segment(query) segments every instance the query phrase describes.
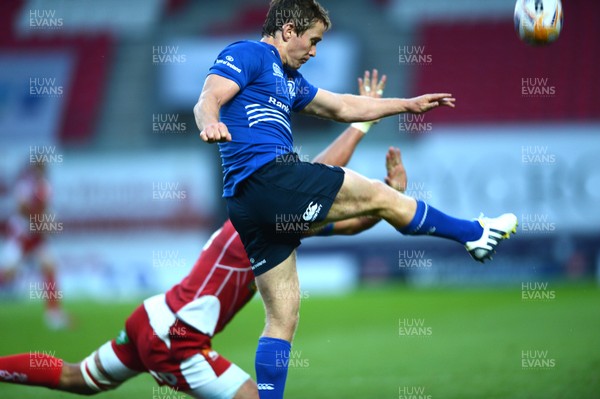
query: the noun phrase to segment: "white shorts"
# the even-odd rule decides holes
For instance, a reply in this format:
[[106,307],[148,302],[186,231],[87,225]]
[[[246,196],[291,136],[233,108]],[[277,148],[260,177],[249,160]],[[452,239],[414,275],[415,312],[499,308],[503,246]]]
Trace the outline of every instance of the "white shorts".
[[[190,327],[184,331],[180,321],[176,320],[164,301],[164,295],[158,295],[136,309],[126,322],[126,328],[116,340],[109,341],[82,362],[81,370],[89,386],[98,391],[114,388],[126,380],[142,372],[149,372],[159,384],[171,387],[172,393],[183,392],[198,399],[232,399],[243,384],[251,378],[246,372],[220,355],[210,347],[210,337],[197,332]],[[148,313],[152,313],[152,317],[155,325],[157,320],[170,321],[186,335],[170,341],[169,348],[161,338],[163,328],[158,332],[153,329]],[[107,374],[102,373],[92,363],[96,353]],[[190,355],[190,347],[198,348]],[[160,391],[161,396],[167,393]]]

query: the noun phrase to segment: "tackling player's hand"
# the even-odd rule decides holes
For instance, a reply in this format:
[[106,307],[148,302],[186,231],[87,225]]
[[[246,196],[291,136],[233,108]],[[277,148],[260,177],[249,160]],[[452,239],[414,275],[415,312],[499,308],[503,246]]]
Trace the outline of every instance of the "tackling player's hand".
[[407,178],[406,171],[402,162],[401,153],[398,148],[390,147],[386,155],[386,165],[387,175],[385,179],[386,184],[398,191],[404,193],[407,187]]
[[379,98],[382,96],[385,85],[387,79],[387,75],[383,75],[379,80],[377,69],[373,69],[371,74],[367,69],[364,73],[364,78],[358,78],[359,94],[363,96],[369,96],[375,98]]
[[[364,73],[364,78],[358,78],[359,95],[364,96],[375,98],[381,98],[384,90],[387,79],[387,75],[383,75],[379,80],[378,69],[373,69],[371,73],[367,70]],[[372,121],[372,123],[377,123],[381,120],[379,119]]]
[[231,141],[232,139],[231,135],[226,125],[222,122],[219,122],[206,125],[200,134],[200,138],[204,141],[208,143],[225,142]]
[[455,107],[455,98],[453,98],[451,94],[447,93],[436,93],[434,94],[428,94],[413,98],[407,100],[407,112],[415,113],[417,114],[426,112],[430,110],[439,106],[447,106],[453,108]]

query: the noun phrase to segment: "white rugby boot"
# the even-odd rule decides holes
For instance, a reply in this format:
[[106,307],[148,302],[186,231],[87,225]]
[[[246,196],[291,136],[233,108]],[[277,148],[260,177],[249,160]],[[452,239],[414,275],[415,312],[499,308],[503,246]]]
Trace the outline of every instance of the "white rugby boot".
[[492,255],[496,252],[496,248],[502,240],[509,239],[511,233],[516,234],[518,223],[517,216],[511,213],[507,213],[495,218],[490,218],[484,217],[482,213],[477,220],[484,229],[483,234],[479,240],[467,242],[465,246],[470,255],[477,261],[482,262],[492,259]]

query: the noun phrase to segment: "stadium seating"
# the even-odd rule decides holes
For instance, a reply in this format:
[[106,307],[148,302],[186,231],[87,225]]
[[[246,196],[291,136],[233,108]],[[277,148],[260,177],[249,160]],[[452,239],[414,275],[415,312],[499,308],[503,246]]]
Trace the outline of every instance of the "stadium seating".
[[[526,45],[518,40],[511,21],[483,20],[463,22],[454,21],[450,22],[432,21],[423,23],[418,34],[425,53],[433,56],[432,62],[417,69],[413,85],[413,93],[433,92],[444,90],[451,92],[458,99],[457,110],[452,112],[437,112],[427,116],[429,122],[439,121],[460,123],[481,122],[523,122],[544,121],[585,122],[600,119],[600,110],[594,97],[600,89],[600,82],[597,78],[597,67],[600,63],[600,53],[597,48],[597,41],[600,36],[600,25],[575,22],[586,20],[586,13],[600,14],[600,3],[595,3],[586,10],[580,7],[574,7],[565,1],[566,24],[559,40],[551,46],[537,48]],[[556,95],[533,97],[522,94],[523,79],[541,79],[539,86],[554,88]]]

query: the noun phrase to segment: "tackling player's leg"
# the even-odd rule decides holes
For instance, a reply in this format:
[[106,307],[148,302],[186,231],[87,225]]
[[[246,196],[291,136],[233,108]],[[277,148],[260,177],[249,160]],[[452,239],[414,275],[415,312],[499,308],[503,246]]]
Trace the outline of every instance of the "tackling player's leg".
[[[91,395],[117,388],[126,380],[136,375],[140,372],[129,368],[120,361],[112,349],[112,343],[108,342],[85,359],[78,363],[66,363],[61,359],[45,354],[29,353],[0,357],[0,382],[3,382],[42,387],[83,395]],[[199,399],[208,397],[222,399],[258,399],[258,392],[256,384],[249,377],[241,384],[237,381],[243,373],[237,367],[232,364],[232,372],[229,376],[213,381],[212,393],[221,391],[215,396],[205,396],[206,390],[188,391],[189,395]],[[228,389],[228,385],[234,387],[239,385],[239,388]],[[209,373],[202,376],[206,379]],[[199,368],[196,372],[203,372]]]
[[[106,390],[115,388],[125,380],[119,381],[109,376],[98,357],[98,353],[94,352],[91,356],[78,363],[66,363],[61,359],[45,354],[29,353],[0,357],[0,381],[31,386],[38,386],[83,395],[91,395]],[[138,374],[134,372],[126,378]]]
[[252,379],[248,379],[239,389],[236,393],[233,399],[259,399],[256,383]]

